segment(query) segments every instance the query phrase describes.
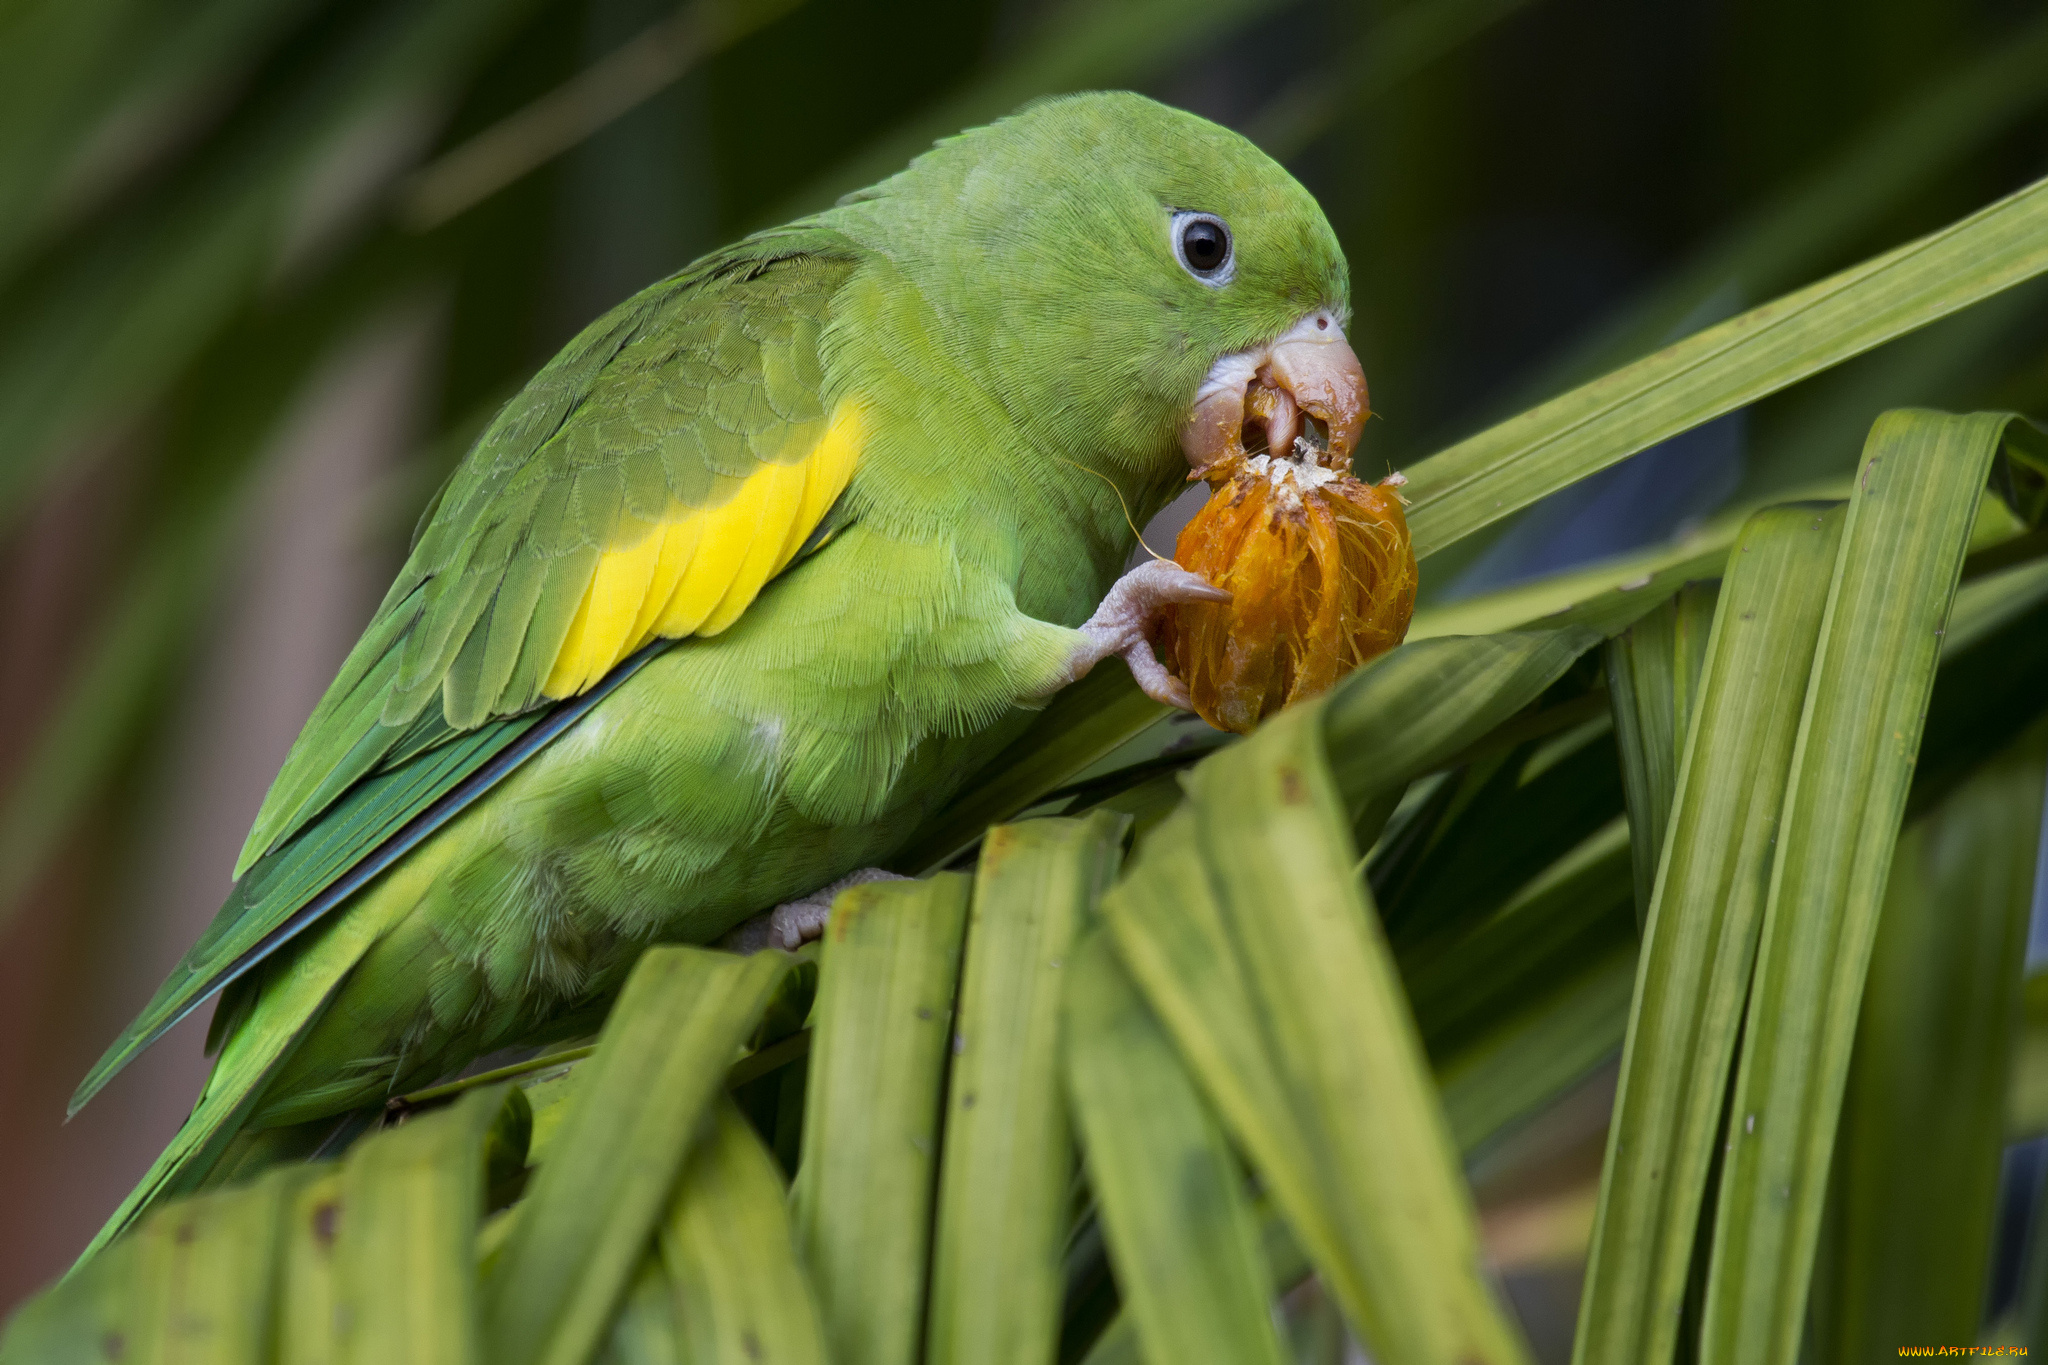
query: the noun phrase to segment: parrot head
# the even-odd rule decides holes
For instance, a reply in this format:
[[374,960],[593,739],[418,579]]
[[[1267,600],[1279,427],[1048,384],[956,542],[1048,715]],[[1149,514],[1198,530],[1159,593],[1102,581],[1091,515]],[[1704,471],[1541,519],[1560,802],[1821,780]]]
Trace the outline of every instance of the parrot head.
[[992,395],[1037,449],[1083,460],[1127,483],[1133,476],[1154,503],[1195,472],[1248,449],[1291,455],[1299,439],[1348,457],[1368,412],[1364,372],[1343,335],[1349,316],[1348,268],[1337,240],[1315,199],[1278,164],[1241,136],[1189,113],[1126,92],[1045,99],[993,124],[947,139],[895,177],[849,197],[826,216],[877,251],[926,301],[954,364]]

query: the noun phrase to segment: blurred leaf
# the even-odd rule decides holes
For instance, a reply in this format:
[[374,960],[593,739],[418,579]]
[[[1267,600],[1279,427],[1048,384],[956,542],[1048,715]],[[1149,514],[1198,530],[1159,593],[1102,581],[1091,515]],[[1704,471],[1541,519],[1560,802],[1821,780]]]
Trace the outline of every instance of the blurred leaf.
[[[295,1187],[288,1205],[281,1246],[280,1301],[275,1341],[278,1365],[334,1365],[341,1360],[339,1304],[336,1273],[337,1246],[342,1202],[343,1171],[330,1164],[310,1170],[307,1179]],[[125,1243],[117,1243],[91,1264],[121,1256]]]
[[11,268],[14,258],[193,137],[220,110],[222,92],[233,90],[264,47],[315,7],[311,0],[209,0],[175,5],[149,0],[103,0],[96,4],[32,3],[12,5],[0,19],[0,274]]
[[145,1221],[134,1233],[137,1263],[132,1284],[134,1330],[126,1348],[138,1359],[207,1361],[212,1365],[256,1365],[267,1357],[276,1297],[276,1254],[284,1211],[305,1171],[286,1167],[249,1186],[207,1194],[167,1208]]
[[983,842],[978,865],[948,1084],[925,1359],[967,1365],[1044,1365],[1057,1345],[1072,1147],[1058,1065],[1060,1002],[1075,939],[1119,863],[1127,819],[1104,812],[1082,820],[1034,820],[991,828]]
[[1144,1357],[1141,1353],[1140,1339],[1134,1318],[1129,1313],[1119,1313],[1104,1330],[1082,1359],[1082,1365],[1144,1365]]
[[1103,904],[1124,959],[1350,1321],[1389,1365],[1522,1360],[1526,1351],[1477,1272],[1473,1216],[1407,1007],[1360,884],[1337,785],[1321,753],[1322,706],[1311,704],[1270,719],[1252,738],[1208,758],[1192,772],[1189,805],[1159,828]]
[[1518,390],[1529,403],[1655,350],[1720,294],[1751,298],[1787,287],[1828,264],[1938,177],[1951,174],[1959,159],[2008,129],[2047,100],[2048,16],[1987,44],[1977,54],[1936,75],[1887,114],[1871,122],[1848,146],[1793,180],[1786,190],[1724,230],[1682,266],[1584,341],[1543,365],[1541,374]]
[[1372,100],[1462,45],[1489,31],[1494,25],[1525,7],[1531,0],[1423,0],[1393,8],[1325,66],[1299,77],[1264,107],[1243,127],[1246,136],[1277,160],[1288,161],[1324,134],[1342,114]]
[[2048,1132],[2048,973],[2035,972],[2026,979],[2022,993],[2022,1022],[2014,1059],[2005,1121],[2008,1137],[2014,1141]]
[[595,1358],[599,1365],[686,1365],[677,1335],[672,1290],[660,1256],[651,1253],[644,1257],[610,1330],[608,1338]]
[[797,1242],[818,1296],[831,1359],[839,1365],[913,1365],[922,1331],[944,1079],[970,884],[959,874],[943,873],[923,881],[875,882],[851,888],[836,899],[823,950],[804,1118],[803,1159],[793,1191]]
[[1409,520],[1417,555],[1424,557],[1564,486],[1656,443],[2048,270],[2048,181],[2039,181],[1955,224],[1761,306],[1489,429],[1409,468]]
[[176,628],[197,622],[199,590],[217,568],[227,540],[218,524],[195,522],[144,549],[135,575],[119,589],[117,599],[73,674],[53,716],[38,732],[33,748],[7,786],[0,807],[0,925],[12,920],[31,884],[61,840],[102,787],[165,685],[173,646],[185,644]]
[[1449,637],[1423,641],[1396,649],[1346,678],[1319,704],[1331,775],[1354,812],[1375,796],[1443,765],[1534,700],[1601,638],[1592,630],[1570,627],[1487,636]]
[[1097,1198],[1129,1328],[1108,1331],[1087,1360],[1137,1359],[1140,1342],[1145,1360],[1230,1365],[1278,1365],[1283,1358],[1269,1305],[1271,1280],[1236,1160],[1170,1042],[1116,958],[1108,933],[1095,932],[1078,945],[1068,977],[1064,1029],[1067,1084],[1087,1155],[1089,1182]]
[[1634,925],[1628,913],[1630,850],[1626,822],[1618,818],[1560,858],[1490,917],[1451,942],[1435,941],[1399,955],[1396,960],[1434,1069],[1453,1138],[1466,1155],[1547,1105],[1619,1050],[1626,1024],[1636,956]]
[[2007,746],[2012,737],[2048,710],[2048,561],[2037,561],[1963,584],[1943,636],[1941,665],[1928,706],[1920,758],[1915,768],[1908,806],[1909,818],[1930,808],[1980,765]]
[[1798,504],[1758,512],[1745,527],[1718,598],[1648,918],[1586,1279],[1575,1358],[1579,1365],[1658,1365],[1674,1355],[1699,1218],[1763,915],[1785,788],[1844,518],[1841,508]]
[[791,958],[774,950],[743,958],[693,947],[657,946],[643,953],[612,1011],[546,1164],[541,1166],[493,1272],[482,1285],[486,1357],[498,1365],[581,1362],[594,1349],[632,1275],[702,1119]]
[[454,1365],[480,1359],[474,1246],[485,1184],[484,1140],[507,1102],[507,1086],[475,1091],[453,1105],[356,1144],[344,1165],[340,1183],[334,1253],[332,1326],[339,1360]]
[[1657,545],[1466,597],[1426,604],[1417,611],[1407,638],[1414,640],[1449,634],[1481,634],[1519,628],[1587,625],[1609,636],[1627,628],[1689,583],[1721,577],[1730,547],[1752,514],[1764,507],[1794,500],[1837,500],[1847,498],[1851,481],[1847,473],[1730,504],[1696,527]]
[[1791,769],[1734,1092],[1702,1330],[1701,1357],[1709,1365],[1795,1359],[1864,975],[1938,655],[1939,635],[1954,593],[1979,496],[2009,417],[1903,411],[1886,415],[1873,427],[1844,530]]
[[2024,525],[2039,530],[2048,528],[2048,431],[2036,423],[2017,423],[2007,430],[2004,445],[1993,467],[1993,480],[1998,493]]
[[2048,557],[1997,570],[1972,580],[1967,574],[1960,588],[1942,639],[1942,666],[1951,666],[1983,649],[1986,643],[2005,634],[2014,622],[2027,618],[2048,596]]
[[312,70],[273,73],[276,83],[209,143],[205,156],[154,194],[103,224],[71,236],[10,281],[0,298],[0,439],[11,455],[0,467],[0,525],[10,525],[53,467],[86,434],[113,430],[154,402],[214,335],[287,264],[286,252],[317,224],[303,220],[310,184],[327,158],[348,154],[347,137],[379,133],[402,149],[408,110],[416,121],[447,87],[466,73],[537,0],[438,0],[421,6],[385,5],[363,11],[354,29],[321,46]]
[[[2037,331],[2048,296],[2048,279],[2038,277],[1856,358],[1777,397],[1759,411],[1744,458],[1745,472],[1737,501],[1782,500],[1811,496],[1845,497],[1870,423],[1882,412],[1902,406],[1924,406],[1955,410],[2006,405],[1993,389],[1998,370],[2017,347]],[[1812,480],[1839,478],[1840,489],[1814,490]]]
[[427,231],[455,217],[588,138],[678,80],[694,66],[798,6],[802,0],[692,0],[673,15],[655,23],[544,96],[475,135],[408,177],[400,187],[399,218],[414,231]]
[[1852,1365],[1886,1356],[1901,1344],[1974,1340],[1989,1278],[2004,1140],[2003,1110],[2019,1008],[2041,818],[2048,731],[2037,725],[2033,733],[1900,835],[1862,1000],[1834,1160],[1832,1206],[1815,1275],[1813,1361]]
[[1693,582],[1607,644],[1606,672],[1622,766],[1634,856],[1633,876],[1639,924],[1646,920],[1714,612],[1718,582]]
[[286,1209],[307,1172],[304,1167],[284,1167],[251,1185],[206,1194],[156,1210],[112,1254],[98,1259],[26,1306],[8,1325],[0,1356],[7,1365],[85,1365],[86,1361],[206,1362],[210,1365],[261,1365],[269,1359],[276,1290],[277,1252]]
[[418,279],[424,253],[372,248],[351,255],[322,285],[285,305],[240,319],[201,359],[190,392],[165,437],[166,459],[151,494],[155,518],[126,557],[56,703],[0,801],[0,925],[18,911],[20,894],[162,709],[178,670],[198,654],[256,480],[281,422],[318,368],[358,335],[368,316]]
[[1374,859],[1370,884],[1390,941],[1399,952],[1456,935],[1503,905],[1516,891],[1619,814],[1623,804],[1619,759],[1609,718],[1601,715],[1556,737],[1524,742],[1496,764],[1474,765],[1452,811],[1425,832],[1419,829],[1404,858]]
[[1410,641],[1446,635],[1478,635],[1529,626],[1547,626],[1580,621],[1598,627],[1604,635],[1623,629],[1661,603],[1686,582],[1720,576],[1730,544],[1753,507],[1744,507],[1728,518],[1718,516],[1696,534],[1639,552],[1515,584],[1483,594],[1428,605],[1417,611],[1409,636]]
[[1454,1142],[1468,1155],[1541,1112],[1574,1088],[1622,1045],[1636,968],[1634,947],[1625,945],[1592,958],[1560,962],[1547,992],[1535,993],[1520,1009],[1458,1047],[1436,1068],[1442,1103]]
[[1503,1018],[1550,994],[1583,966],[1619,951],[1633,960],[1635,935],[1624,911],[1628,899],[1630,850],[1626,821],[1617,817],[1553,862],[1507,902],[1454,940],[1435,939],[1416,949],[1397,951],[1397,963],[1426,1048],[1434,1060],[1452,1057],[1475,1037],[1494,1033]]
[[695,1365],[822,1365],[826,1358],[819,1311],[797,1260],[785,1185],[771,1155],[731,1101],[714,1101],[709,1132],[697,1142],[660,1229],[661,1254],[674,1288],[673,1317],[681,1358]]
[[134,1328],[130,1294],[139,1258],[137,1241],[129,1238],[98,1258],[91,1273],[77,1274],[48,1287],[14,1308],[0,1337],[0,1363],[7,1365],[103,1365],[106,1358],[105,1343],[119,1341],[124,1349]]
[[905,123],[870,140],[862,150],[791,195],[755,226],[773,225],[819,211],[843,195],[894,173],[938,140],[1006,115],[1030,100],[1049,95],[1141,85],[1239,27],[1280,7],[1280,0],[1063,0],[1040,16],[1034,32],[1013,47],[1014,56],[929,105]]

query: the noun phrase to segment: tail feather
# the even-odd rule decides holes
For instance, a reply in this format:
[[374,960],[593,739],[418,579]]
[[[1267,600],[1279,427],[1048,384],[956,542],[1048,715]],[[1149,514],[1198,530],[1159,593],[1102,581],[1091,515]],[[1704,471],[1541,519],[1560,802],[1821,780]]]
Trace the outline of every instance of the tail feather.
[[[346,1131],[352,1137],[361,1127],[351,1127],[357,1115],[333,1115],[299,1124],[254,1128],[243,1126],[202,1176],[197,1171],[197,1162],[192,1169],[198,1191],[244,1183],[280,1164],[318,1160],[338,1132]],[[371,1116],[373,1120],[382,1116],[381,1105]],[[181,1179],[178,1183],[182,1192],[187,1182]]]
[[313,1029],[346,979],[383,930],[382,918],[359,909],[332,921],[289,960],[278,963],[259,988],[253,1003],[230,1029],[197,1104],[183,1126],[74,1264],[74,1270],[118,1237],[160,1201],[200,1189],[233,1146],[264,1095],[265,1086]]

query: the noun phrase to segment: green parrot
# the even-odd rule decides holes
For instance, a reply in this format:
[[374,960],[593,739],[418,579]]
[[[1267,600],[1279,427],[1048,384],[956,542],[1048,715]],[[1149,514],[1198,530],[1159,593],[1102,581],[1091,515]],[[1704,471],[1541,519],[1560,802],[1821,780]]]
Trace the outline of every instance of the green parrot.
[[903,171],[815,216],[750,236],[647,288],[586,328],[498,414],[427,509],[404,567],[295,744],[254,822],[226,905],[162,988],[81,1085],[72,1108],[215,991],[212,1072],[186,1124],[93,1244],[116,1235],[157,1199],[203,1186],[256,1153],[308,1152],[304,1135],[503,1048],[589,1030],[643,948],[657,942],[793,947],[820,932],[834,890],[865,877],[1058,689],[1117,654],[1156,700],[1187,701],[1147,641],[1165,604],[1226,595],[1165,560],[1122,574],[1142,519],[1258,423],[1280,453],[1313,421],[1350,446],[1365,412],[1363,374],[1345,339],[1348,267],[1318,204],[1279,166],[1235,133],[1129,93],[1056,98],[942,142]]

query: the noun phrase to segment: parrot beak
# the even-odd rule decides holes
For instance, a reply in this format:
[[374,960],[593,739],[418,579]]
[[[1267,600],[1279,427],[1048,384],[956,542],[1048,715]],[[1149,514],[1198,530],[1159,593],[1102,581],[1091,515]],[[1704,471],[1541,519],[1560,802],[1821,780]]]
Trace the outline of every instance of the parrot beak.
[[1267,347],[1222,357],[1204,380],[1181,434],[1181,445],[1196,479],[1227,460],[1260,453],[1315,459],[1320,463],[1347,466],[1369,411],[1369,395],[1363,369],[1330,311],[1319,310],[1306,316]]

